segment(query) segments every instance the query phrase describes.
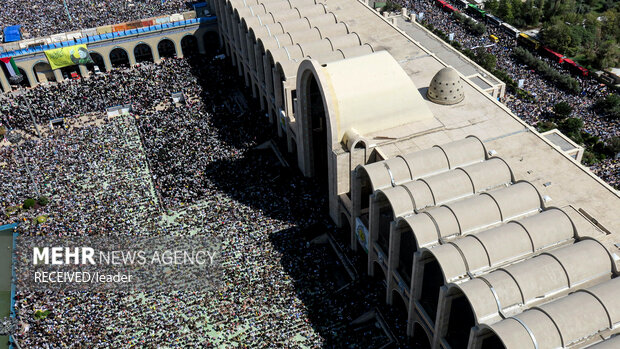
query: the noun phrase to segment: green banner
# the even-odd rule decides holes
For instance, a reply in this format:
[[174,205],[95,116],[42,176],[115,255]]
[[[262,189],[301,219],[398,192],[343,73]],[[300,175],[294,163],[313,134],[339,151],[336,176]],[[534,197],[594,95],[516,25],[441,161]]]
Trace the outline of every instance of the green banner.
[[45,51],[46,56],[52,69],[56,69],[74,65],[86,64],[90,64],[94,63],[91,58],[88,52],[86,44],[81,44],[77,45],[66,47]]

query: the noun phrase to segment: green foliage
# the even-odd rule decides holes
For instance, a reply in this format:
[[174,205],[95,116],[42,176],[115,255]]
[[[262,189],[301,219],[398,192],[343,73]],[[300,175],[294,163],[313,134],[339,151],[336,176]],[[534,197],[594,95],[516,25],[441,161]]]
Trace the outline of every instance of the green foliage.
[[614,136],[608,140],[608,146],[611,153],[615,156],[619,153],[620,153],[620,137],[616,136]]
[[39,205],[44,206],[48,204],[49,203],[49,199],[47,197],[43,196],[41,196],[40,198],[39,196],[37,203],[38,201]]
[[463,15],[457,12],[453,12],[453,17],[458,21],[463,24],[468,31],[472,34],[476,36],[480,36],[486,33],[486,27],[484,23],[474,21],[472,18],[463,16]]
[[487,0],[485,3],[485,10],[495,15],[505,21],[517,27],[523,27],[528,26],[532,27],[537,26],[542,18],[543,14],[540,0],[527,0],[523,2],[520,0]]
[[489,53],[483,48],[479,48],[474,51],[467,49],[461,51],[468,57],[481,66],[487,70],[491,72],[495,70],[496,64],[496,59],[495,55]]
[[570,138],[575,142],[579,144],[583,144],[583,138],[581,132],[583,125],[583,121],[579,118],[568,118],[558,123],[558,129],[564,134]]
[[34,317],[35,319],[39,320],[47,318],[47,317],[50,313],[50,311],[48,310],[43,311],[41,310],[37,310],[36,312],[35,310]]
[[513,56],[535,70],[548,80],[555,83],[560,87],[572,93],[580,93],[581,88],[577,80],[567,75],[562,74],[534,55],[522,47],[516,47],[513,51]]
[[616,120],[620,119],[620,97],[616,94],[610,94],[605,97],[598,99],[593,106],[594,110],[599,114],[608,118],[612,120]]
[[582,160],[583,163],[588,166],[591,166],[599,162],[600,161],[595,154],[590,151],[586,150],[583,155]]
[[30,198],[25,200],[22,206],[22,208],[27,210],[28,209],[33,208],[37,202],[33,199]]
[[620,63],[620,51],[617,46],[620,41],[620,19],[618,6],[599,14],[584,12],[578,8],[576,12],[572,11],[565,11],[547,19],[540,33],[541,40],[547,46],[570,57],[578,58],[582,65],[603,69],[616,66]]
[[544,121],[546,122],[539,121],[537,124],[537,130],[542,133],[557,128],[557,126],[555,123],[548,121]]
[[519,28],[526,27],[538,27],[542,23],[540,38],[544,45],[567,56],[575,59],[584,66],[599,69],[604,69],[610,67],[617,67],[620,63],[620,50],[618,46],[620,42],[620,2],[611,0],[486,0],[485,5],[485,10],[499,17],[503,20]]
[[560,102],[556,104],[555,104],[553,108],[554,113],[560,118],[565,118],[569,116],[572,113],[573,109],[567,102]]
[[402,7],[400,4],[391,1],[387,1],[385,6],[381,9],[381,12],[386,12],[384,11],[391,12],[396,12],[401,11]]

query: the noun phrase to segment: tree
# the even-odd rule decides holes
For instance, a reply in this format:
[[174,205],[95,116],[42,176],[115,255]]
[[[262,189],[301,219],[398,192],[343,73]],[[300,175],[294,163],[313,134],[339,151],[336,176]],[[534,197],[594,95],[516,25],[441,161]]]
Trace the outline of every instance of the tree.
[[394,12],[401,11],[402,7],[400,4],[391,1],[387,1],[385,6],[381,9],[381,12],[386,12],[384,11],[390,12]]
[[571,46],[572,40],[570,28],[564,22],[553,25],[544,27],[540,33],[542,41],[548,46],[553,49],[559,52],[564,52]]
[[560,118],[562,119],[567,117],[572,113],[573,109],[567,102],[562,101],[554,105],[553,110],[556,115]]
[[593,106],[594,110],[599,114],[613,120],[617,120],[620,119],[620,97],[616,94],[608,94],[605,98],[601,98],[596,101]]
[[620,58],[620,51],[617,44],[614,40],[605,40],[599,47],[593,61],[594,65],[599,68],[603,69],[614,65]]
[[36,202],[34,199],[26,199],[22,205],[23,209],[29,209],[35,206]]
[[488,0],[484,2],[485,7],[484,5],[485,10],[486,10],[493,13],[498,13],[497,11],[499,7],[499,3],[498,0]]
[[543,122],[538,122],[537,124],[537,128],[540,133],[544,132],[557,128],[557,126],[555,123],[547,121]]
[[558,123],[558,127],[562,133],[563,133],[577,143],[580,144],[584,141],[581,135],[581,130],[583,126],[583,121],[579,118],[568,118]]
[[535,6],[534,0],[527,0],[522,7],[521,13],[521,17],[526,25],[533,26],[539,24],[542,13],[541,9]]
[[484,48],[477,48],[475,54],[475,61],[488,71],[492,71],[495,70],[496,64],[496,57],[492,54],[486,52]]
[[510,0],[500,0],[498,6],[497,11],[497,15],[505,21],[510,23],[514,23],[513,2]]
[[620,154],[620,137],[616,136],[614,136],[608,140],[608,146],[610,150],[613,155],[611,156],[616,156],[619,152]]
[[42,196],[38,198],[38,203],[42,206],[44,206],[48,204],[49,203],[49,199],[47,197],[43,196]]

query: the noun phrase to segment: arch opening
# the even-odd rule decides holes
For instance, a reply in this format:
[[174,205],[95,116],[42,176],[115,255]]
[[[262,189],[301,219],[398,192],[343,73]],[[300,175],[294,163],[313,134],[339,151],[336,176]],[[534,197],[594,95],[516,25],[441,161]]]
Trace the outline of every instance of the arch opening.
[[493,333],[489,336],[483,339],[481,344],[480,349],[506,349],[505,345],[502,342],[497,335]]
[[210,32],[206,32],[203,36],[203,40],[205,51],[205,55],[206,53],[207,57],[212,57],[218,54],[220,45],[219,42],[219,38],[216,32],[212,31],[208,31]]
[[104,61],[103,56],[98,53],[94,52],[90,52],[90,56],[94,63],[87,64],[86,67],[91,73],[95,73],[95,68],[93,67],[97,66],[100,72],[106,72],[105,62]]
[[36,63],[33,67],[33,72],[36,79],[39,83],[52,82],[56,82],[56,78],[49,64],[44,62],[38,62],[40,63]]
[[129,62],[129,58],[127,53],[124,49],[120,48],[115,48],[110,52],[110,56],[109,56],[111,63],[112,67],[116,68],[121,67],[129,67],[130,63]]
[[134,55],[136,62],[136,63],[147,62],[154,62],[154,60],[151,48],[146,44],[142,43],[134,47]]
[[184,57],[192,57],[198,54],[199,53],[198,46],[198,42],[195,36],[193,35],[187,35],[181,39],[181,49]]
[[463,349],[467,348],[471,329],[475,324],[475,320],[472,308],[469,302],[463,293],[459,291],[454,297],[448,300],[451,304],[447,331],[445,338],[452,348],[457,349]]
[[[18,68],[19,71],[23,78],[23,80],[19,83],[16,85],[23,87],[30,87],[30,81],[28,75],[27,75],[25,70],[21,68]],[[10,76],[8,74],[8,72],[6,76]],[[3,66],[5,65],[3,64],[2,64]]]
[[377,242],[382,251],[387,255],[389,249],[390,227],[391,223],[394,219],[393,211],[386,199],[387,205],[380,206],[379,211],[378,238]]
[[169,39],[164,39],[159,42],[157,47],[159,55],[162,58],[172,58],[176,56],[176,49],[174,43]]
[[362,214],[367,213],[368,207],[369,209],[370,196],[373,192],[371,182],[369,176],[367,172],[363,167],[359,167],[358,172],[357,170],[357,175],[359,179],[359,185],[358,189],[360,193],[360,198],[361,202],[359,204],[360,209]]
[[308,81],[305,98],[306,102],[306,114],[304,119],[307,120],[309,140],[309,161],[311,168],[311,175],[316,178],[321,186],[327,187],[327,170],[328,172],[327,153],[327,119],[325,113],[325,109],[323,97],[314,74],[309,74]]
[[394,311],[395,315],[399,322],[402,321],[406,322],[408,315],[408,307],[402,295],[398,291],[394,290],[392,292],[392,308]]
[[267,109],[268,111],[268,103],[266,98],[263,94],[262,96],[262,100],[263,106],[262,110],[266,111]]
[[423,265],[422,290],[420,298],[420,303],[429,317],[434,321],[436,317],[440,287],[444,284],[442,271],[438,262],[434,257],[430,257],[429,260],[423,261],[424,265]]
[[72,65],[74,66],[69,66],[61,68],[60,69],[62,75],[64,80],[73,79],[77,79],[81,78],[81,74],[77,65]]
[[340,233],[346,238],[348,238],[350,233],[351,233],[351,226],[349,220],[345,214],[341,212],[340,218],[341,226],[339,229]]
[[413,334],[413,344],[414,348],[423,349],[429,349],[431,348],[431,344],[429,336],[420,323],[416,322],[414,323]]
[[[377,288],[379,292],[378,295],[378,299],[385,301],[386,292],[387,286],[386,275],[381,265],[377,262],[373,262],[374,275],[371,278]],[[362,245],[358,245],[358,251],[363,251]]]
[[403,279],[406,285],[410,285],[413,271],[413,259],[414,254],[417,250],[417,243],[414,234],[410,227],[406,224],[402,232],[399,247],[399,257],[398,261],[397,270],[399,274]]

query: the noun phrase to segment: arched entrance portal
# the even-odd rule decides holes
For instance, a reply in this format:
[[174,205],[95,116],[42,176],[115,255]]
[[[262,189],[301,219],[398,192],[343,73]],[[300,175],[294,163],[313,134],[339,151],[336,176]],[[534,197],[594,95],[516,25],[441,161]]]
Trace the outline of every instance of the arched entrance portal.
[[98,53],[94,52],[90,52],[90,56],[94,63],[95,64],[87,64],[86,66],[88,70],[92,73],[95,73],[94,67],[97,66],[101,72],[106,72],[106,69],[104,61],[103,56]]
[[216,55],[219,51],[220,44],[219,43],[219,38],[216,32],[212,31],[208,31],[210,32],[206,32],[203,36],[203,40],[205,51],[205,55],[206,53],[207,57],[212,57]]
[[56,82],[56,79],[51,67],[48,63],[44,62],[39,62],[33,66],[33,72],[36,79],[39,83],[52,82]]
[[176,56],[176,51],[174,43],[170,40],[168,39],[162,39],[158,44],[158,52],[160,57],[163,58],[171,58],[175,56]]
[[183,54],[184,57],[190,57],[194,56],[198,54],[198,46],[196,37],[193,35],[186,35],[181,41],[181,47]]
[[110,53],[110,59],[112,67],[116,68],[121,67],[129,67],[130,64],[127,52],[124,49],[120,48],[114,48]]
[[143,43],[139,43],[134,49],[134,55],[136,62],[136,63],[147,62],[154,62],[152,51],[149,45]]

